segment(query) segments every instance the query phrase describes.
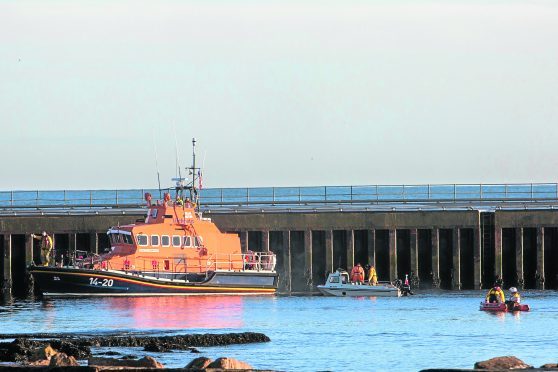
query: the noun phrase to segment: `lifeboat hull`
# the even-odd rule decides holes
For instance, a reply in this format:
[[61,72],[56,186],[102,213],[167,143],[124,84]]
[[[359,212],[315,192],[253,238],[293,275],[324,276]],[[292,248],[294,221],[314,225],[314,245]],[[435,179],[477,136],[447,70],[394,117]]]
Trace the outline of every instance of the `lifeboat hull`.
[[184,280],[176,280],[150,275],[126,272],[61,267],[32,267],[28,269],[42,294],[48,297],[101,296],[188,295],[267,295],[276,293],[278,278],[275,272],[244,271],[240,272],[228,271],[218,271],[210,273],[204,281],[192,282]]
[[513,306],[513,308],[507,307],[509,306],[505,303],[491,303],[481,302],[480,305],[480,310],[482,311],[495,312],[506,312],[510,311],[512,312],[519,311],[523,311],[525,312],[530,311],[529,305],[525,304],[517,304]]

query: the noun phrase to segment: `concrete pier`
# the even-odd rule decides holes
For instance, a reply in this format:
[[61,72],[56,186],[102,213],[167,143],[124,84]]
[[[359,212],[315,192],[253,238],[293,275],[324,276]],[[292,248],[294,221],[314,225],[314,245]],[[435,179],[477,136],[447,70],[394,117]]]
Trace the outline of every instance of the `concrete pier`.
[[[411,274],[414,281],[420,280],[420,288],[484,289],[492,284],[496,275],[508,286],[516,284],[521,288],[558,289],[558,270],[553,267],[558,249],[558,210],[500,210],[489,212],[473,210],[431,211],[354,211],[301,212],[285,211],[274,213],[249,212],[237,213],[233,212],[205,213],[204,217],[211,218],[222,231],[234,232],[239,235],[243,251],[249,250],[265,252],[270,250],[278,254],[277,270],[280,276],[280,292],[311,292],[325,280],[325,275],[342,265],[349,270],[356,262],[375,265],[381,280],[404,279],[405,274]],[[101,253],[110,246],[105,233],[109,227],[134,223],[144,213],[107,215],[75,215],[31,216],[17,215],[0,217],[1,278],[3,291],[15,292],[24,287],[19,281],[24,277],[21,270],[33,261],[39,262],[39,242],[30,238],[30,234],[45,230],[55,238],[55,247],[58,253],[66,255],[78,249]]]

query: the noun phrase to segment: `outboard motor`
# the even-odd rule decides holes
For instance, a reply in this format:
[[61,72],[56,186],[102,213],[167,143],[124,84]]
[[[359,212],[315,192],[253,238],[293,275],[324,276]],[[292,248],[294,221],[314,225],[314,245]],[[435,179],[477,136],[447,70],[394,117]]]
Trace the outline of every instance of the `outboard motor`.
[[396,280],[395,285],[397,287],[401,290],[402,296],[414,295],[414,294],[411,289],[410,283],[408,277],[407,273],[405,276],[405,281],[403,282],[399,279]]

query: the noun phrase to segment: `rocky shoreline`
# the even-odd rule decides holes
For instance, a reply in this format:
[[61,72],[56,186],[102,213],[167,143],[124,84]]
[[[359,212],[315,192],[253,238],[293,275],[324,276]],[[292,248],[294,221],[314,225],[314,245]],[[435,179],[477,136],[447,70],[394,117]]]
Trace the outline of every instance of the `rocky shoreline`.
[[[269,337],[261,333],[249,332],[241,333],[213,334],[191,334],[167,336],[120,335],[90,336],[71,334],[50,334],[0,335],[0,339],[16,338],[10,342],[0,342],[0,362],[10,362],[11,365],[0,366],[0,370],[29,367],[35,370],[39,367],[62,367],[74,369],[90,368],[100,368],[104,370],[112,368],[124,369],[135,368],[160,369],[165,367],[153,358],[148,356],[139,359],[132,355],[123,355],[114,351],[107,351],[93,355],[91,348],[102,347],[143,347],[143,351],[166,353],[176,350],[189,350],[193,353],[200,353],[195,347],[206,347],[266,342],[270,341]],[[214,361],[203,357],[194,359],[189,365],[183,367],[189,370],[252,370],[251,366],[243,362],[228,358],[220,358]],[[79,361],[87,360],[88,367],[80,366]],[[120,358],[108,358],[104,356],[120,356]]]
[[526,363],[520,359],[514,356],[501,356],[478,362],[475,362],[473,369],[455,369],[447,368],[425,369],[419,372],[460,372],[477,371],[481,370],[483,371],[500,372],[514,370],[544,371],[558,371],[558,363],[548,363],[536,368]]

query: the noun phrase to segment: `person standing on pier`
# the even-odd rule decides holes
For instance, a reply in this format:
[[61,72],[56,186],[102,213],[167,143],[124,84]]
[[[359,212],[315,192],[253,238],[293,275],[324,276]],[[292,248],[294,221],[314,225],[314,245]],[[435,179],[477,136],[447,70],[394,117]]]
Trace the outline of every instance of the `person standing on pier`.
[[33,234],[31,234],[32,238],[36,239],[41,241],[41,263],[45,266],[49,266],[50,262],[51,253],[53,248],[53,241],[52,237],[47,234],[44,230],[40,236]]

